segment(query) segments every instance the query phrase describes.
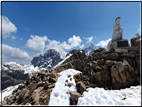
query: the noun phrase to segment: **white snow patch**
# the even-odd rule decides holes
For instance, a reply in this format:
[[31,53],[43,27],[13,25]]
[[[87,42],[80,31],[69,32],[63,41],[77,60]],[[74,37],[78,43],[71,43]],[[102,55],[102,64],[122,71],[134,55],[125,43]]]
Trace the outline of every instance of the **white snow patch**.
[[0,99],[0,102],[2,100],[3,102],[3,99],[7,96],[11,95],[14,90],[14,89],[19,88],[17,87],[21,84],[17,84],[19,85],[11,86],[3,90],[2,91],[2,99]]
[[70,54],[66,57],[60,62],[55,66],[52,68],[55,68],[60,65],[66,60],[73,55],[71,54]]
[[[55,105],[53,106],[57,105],[56,106],[60,105],[64,105],[69,106],[70,104],[70,93],[71,91],[75,91],[77,90],[76,88],[76,84],[74,79],[73,76],[74,75],[78,73],[82,73],[81,72],[73,69],[67,69],[69,70],[65,70],[57,74],[61,75],[60,76],[55,84],[55,87],[54,87],[50,96],[49,106],[50,105]],[[70,83],[73,85],[70,87],[64,85],[69,83]],[[68,78],[68,75],[70,75],[72,76]],[[72,80],[69,79],[72,78]],[[68,80],[68,82],[65,81]]]
[[77,105],[86,105],[103,106],[112,106],[112,105],[114,106],[119,105],[117,106],[128,105],[133,105],[133,106],[135,105],[140,106],[141,104],[141,86],[132,86],[129,88],[117,90],[106,90],[102,88],[88,88],[87,91],[85,91],[81,97],[79,97]]

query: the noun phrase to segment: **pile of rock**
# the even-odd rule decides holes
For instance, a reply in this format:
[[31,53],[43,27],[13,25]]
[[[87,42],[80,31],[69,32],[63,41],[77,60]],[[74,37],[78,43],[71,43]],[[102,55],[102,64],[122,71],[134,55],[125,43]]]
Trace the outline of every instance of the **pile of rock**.
[[12,95],[8,96],[4,98],[3,105],[26,105],[30,103],[30,104],[35,105],[48,105],[50,97],[50,95],[52,91],[52,90],[55,86],[55,82],[57,81],[58,75],[55,73],[50,73],[50,70],[45,70],[47,71],[37,72],[33,73],[33,76],[28,80],[23,83],[24,84],[19,85],[19,87],[13,91]]

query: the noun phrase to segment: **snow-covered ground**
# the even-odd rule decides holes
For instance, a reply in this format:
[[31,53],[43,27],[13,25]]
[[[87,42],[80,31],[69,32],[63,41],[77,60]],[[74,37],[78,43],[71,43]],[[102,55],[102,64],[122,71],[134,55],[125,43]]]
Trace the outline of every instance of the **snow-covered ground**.
[[60,65],[66,60],[73,55],[71,54],[68,55],[68,56],[63,59],[63,60],[53,67],[54,68],[55,68]]
[[21,84],[17,84],[19,85],[11,86],[9,87],[3,90],[2,89],[1,95],[2,93],[2,98],[1,96],[2,100],[1,98],[0,101],[3,101],[4,97],[5,97],[12,94],[13,90],[17,88],[19,88],[17,87]]
[[111,105],[116,106],[116,105],[119,106],[124,106],[122,105],[129,106],[140,106],[141,104],[141,86],[132,86],[129,88],[118,90],[106,90],[102,88],[88,88],[78,100],[77,106],[78,105],[86,105],[103,106],[113,106]]
[[[70,104],[70,91],[76,91],[76,84],[74,79],[73,76],[74,75],[78,73],[82,73],[81,72],[73,69],[67,69],[69,70],[65,70],[57,74],[61,75],[60,76],[55,84],[54,90],[53,88],[51,95],[50,96],[49,106],[54,105],[54,106],[57,105],[55,106],[62,105],[69,106]],[[67,86],[65,86],[65,84],[69,85],[67,84],[70,83],[73,85],[71,87]],[[71,75],[70,76],[70,77],[67,76]],[[72,78],[72,80],[69,79]]]

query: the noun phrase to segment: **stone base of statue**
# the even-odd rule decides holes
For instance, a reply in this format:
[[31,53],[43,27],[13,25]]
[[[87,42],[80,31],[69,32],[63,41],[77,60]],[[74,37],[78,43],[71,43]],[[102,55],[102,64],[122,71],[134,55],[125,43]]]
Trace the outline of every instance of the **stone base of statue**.
[[127,39],[122,39],[124,40],[119,40],[114,42],[110,42],[109,46],[108,47],[110,51],[115,51],[116,48],[125,48],[129,47],[129,43]]

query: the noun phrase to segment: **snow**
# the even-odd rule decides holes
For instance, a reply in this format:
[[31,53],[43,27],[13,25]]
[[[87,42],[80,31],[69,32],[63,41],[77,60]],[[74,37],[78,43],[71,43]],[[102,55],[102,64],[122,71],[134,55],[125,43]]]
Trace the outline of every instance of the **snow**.
[[4,98],[7,96],[11,95],[14,89],[19,88],[17,87],[21,84],[17,84],[19,85],[11,86],[1,91],[3,92],[1,93],[2,95],[1,99],[2,98],[1,100],[0,98],[0,102],[2,100],[2,102]]
[[70,54],[66,57],[60,62],[55,66],[52,68],[55,68],[60,65],[66,60],[73,55],[71,54]]
[[40,67],[35,67],[32,65],[22,65],[15,62],[4,62],[2,65],[2,70],[12,72],[16,70],[17,71],[25,73],[23,74],[29,73],[27,74],[32,75],[32,72],[36,72],[42,70],[38,68]]
[[[74,75],[78,73],[82,73],[81,72],[73,69],[67,69],[69,70],[65,70],[57,74],[61,75],[60,76],[55,84],[55,87],[54,87],[50,96],[49,106],[53,105],[55,106],[56,104],[56,106],[60,105],[64,105],[69,106],[70,104],[70,91],[76,91],[76,84],[74,79],[73,76]],[[71,87],[67,86],[64,85],[69,83],[73,84],[72,85]],[[70,75],[72,76],[68,78],[68,75]],[[72,80],[69,79],[72,78]],[[68,80],[68,82],[65,81]]]
[[79,97],[77,105],[86,105],[103,106],[110,106],[114,105],[112,106],[120,105],[118,106],[128,105],[132,105],[132,106],[136,105],[140,106],[141,104],[141,86],[132,86],[129,88],[127,88],[119,90],[106,90],[102,88],[88,88],[87,91],[85,91],[81,97]]

